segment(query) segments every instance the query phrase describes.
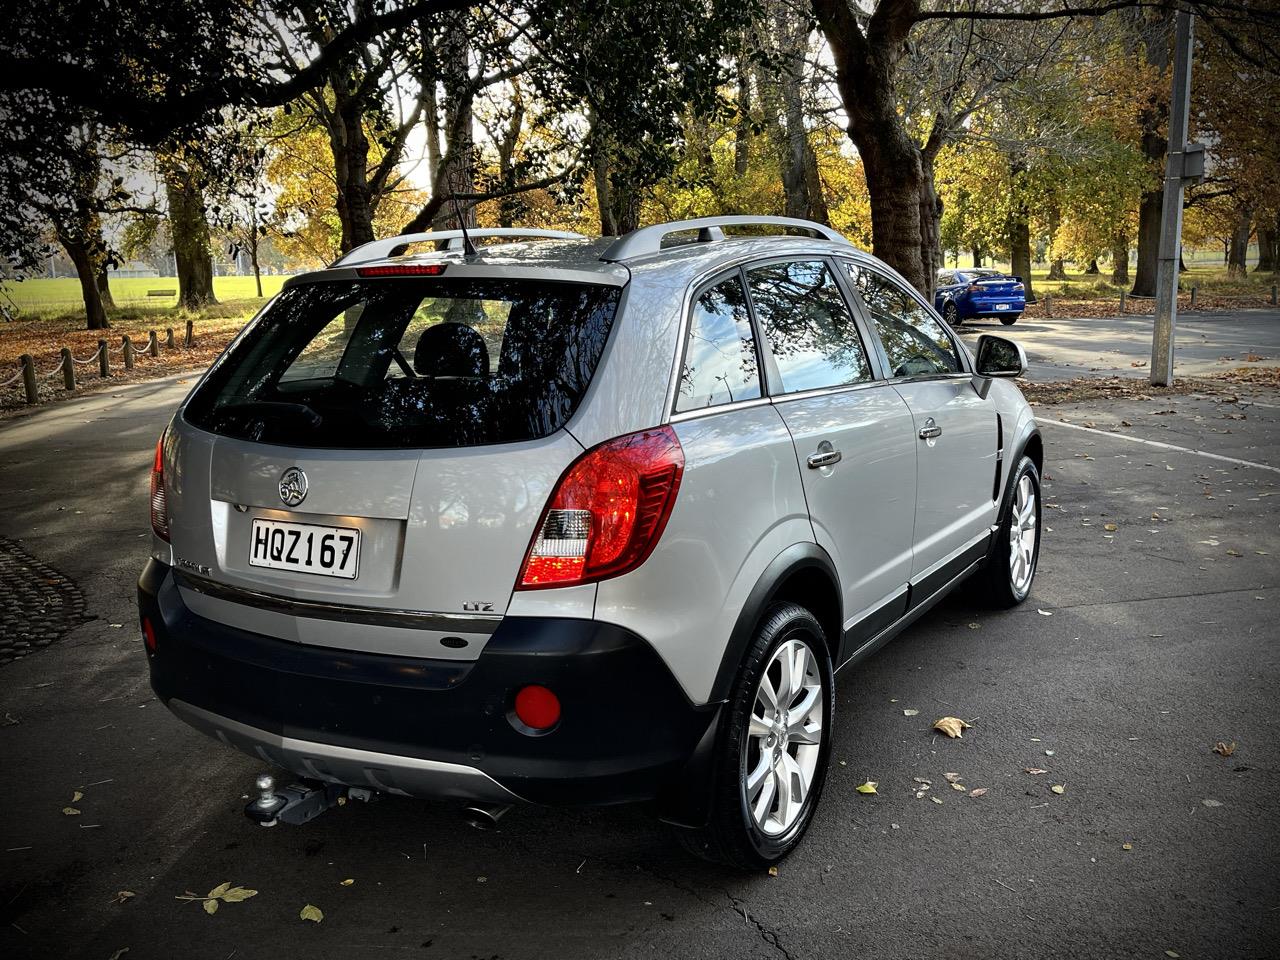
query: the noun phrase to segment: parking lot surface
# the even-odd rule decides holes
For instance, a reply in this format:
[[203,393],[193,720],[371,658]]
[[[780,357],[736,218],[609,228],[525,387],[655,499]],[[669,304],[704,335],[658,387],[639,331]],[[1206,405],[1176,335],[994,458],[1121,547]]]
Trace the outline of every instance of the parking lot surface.
[[[693,861],[637,810],[512,810],[491,833],[466,828],[453,807],[396,799],[339,807],[306,827],[262,830],[239,813],[260,764],[204,738],[171,717],[150,691],[133,606],[134,582],[147,553],[146,482],[154,440],[188,384],[166,380],[72,401],[0,427],[0,533],[83,593],[87,617],[60,640],[0,667],[0,763],[5,787],[0,832],[0,956],[211,959],[292,956],[808,958],[819,957],[1272,957],[1280,953],[1280,710],[1280,562],[1280,398],[1195,396],[1039,408],[1047,452],[1045,534],[1038,580],[1025,606],[997,613],[955,596],[838,683],[833,769],[809,840],[774,876],[737,874]],[[196,899],[226,881],[258,892],[208,915]],[[930,728],[944,714],[971,722],[962,740],[947,740]],[[306,904],[321,908],[322,923],[298,919]],[[880,784],[872,797],[853,790],[867,779]]]

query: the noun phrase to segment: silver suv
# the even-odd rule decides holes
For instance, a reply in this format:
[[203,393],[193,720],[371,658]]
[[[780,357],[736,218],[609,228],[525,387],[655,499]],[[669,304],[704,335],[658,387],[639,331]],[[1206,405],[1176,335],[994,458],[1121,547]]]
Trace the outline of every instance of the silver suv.
[[516,801],[563,804],[650,803],[696,853],[749,868],[776,863],[797,845],[815,812],[831,750],[835,673],[858,662],[966,579],[1002,606],[1025,600],[1037,566],[1042,443],[1029,407],[1009,378],[1025,371],[1022,349],[1002,337],[979,337],[975,358],[901,276],[824,226],[784,218],[719,217],[649,226],[612,241],[548,231],[494,230],[402,236],[357,248],[325,270],[291,279],[194,387],[157,445],[152,482],[153,551],[138,590],[153,689],[182,721],[303,779],[284,791],[263,780],[262,818],[301,803],[305,819],[344,791],[458,799],[491,818]]

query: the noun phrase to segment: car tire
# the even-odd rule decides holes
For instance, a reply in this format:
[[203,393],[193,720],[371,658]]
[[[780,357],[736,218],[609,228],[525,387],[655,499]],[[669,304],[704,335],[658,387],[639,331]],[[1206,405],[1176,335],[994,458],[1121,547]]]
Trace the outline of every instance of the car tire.
[[994,606],[1004,608],[1016,606],[1027,600],[1036,573],[1041,535],[1041,491],[1039,471],[1031,457],[1023,456],[1018,463],[1006,495],[994,541],[983,572],[986,599]]
[[944,304],[943,311],[943,317],[947,324],[954,328],[962,324],[963,320],[960,318],[956,304],[952,301],[948,301]]
[[[685,849],[705,859],[746,870],[766,868],[780,862],[799,845],[811,821],[823,787],[829,761],[834,700],[833,674],[825,632],[815,616],[803,607],[790,602],[772,605],[758,626],[723,711],[713,767],[709,822],[701,829],[678,828],[677,836]],[[798,691],[782,671],[784,663],[801,663],[791,674],[801,677]],[[786,702],[782,709],[769,710],[770,699]]]
[[1021,314],[1017,313],[1018,314],[1005,315],[1001,315],[1000,320],[1003,325],[1008,326],[1012,325],[1020,318]]

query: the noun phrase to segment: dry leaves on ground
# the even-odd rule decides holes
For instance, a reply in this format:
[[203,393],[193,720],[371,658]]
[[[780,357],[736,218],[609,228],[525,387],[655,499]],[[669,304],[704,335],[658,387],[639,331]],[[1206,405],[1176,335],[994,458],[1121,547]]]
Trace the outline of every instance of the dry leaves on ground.
[[1219,740],[1212,751],[1224,757],[1229,757],[1233,755],[1236,749],[1237,745],[1235,741],[1228,743]]
[[307,904],[301,910],[299,914],[300,919],[319,923],[324,919],[324,915],[321,909],[311,904]]
[[855,789],[859,794],[869,795],[876,794],[877,790],[878,782],[872,781],[867,781],[862,784],[857,786]]
[[971,725],[959,718],[953,717],[943,717],[936,721],[932,728],[952,738],[962,738],[962,731],[971,727]]
[[205,896],[201,896],[191,891],[186,891],[184,895],[175,897],[175,899],[191,902],[198,901],[202,903],[202,907],[206,913],[211,915],[216,913],[220,903],[233,903],[242,902],[256,895],[259,891],[239,886],[232,886],[230,882],[224,882],[214,888]]

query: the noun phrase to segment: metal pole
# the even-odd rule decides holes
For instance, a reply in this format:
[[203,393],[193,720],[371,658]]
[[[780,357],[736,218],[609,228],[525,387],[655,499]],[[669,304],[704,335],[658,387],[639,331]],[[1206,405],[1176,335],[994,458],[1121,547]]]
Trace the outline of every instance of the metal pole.
[[1187,140],[1193,41],[1193,22],[1191,12],[1181,7],[1176,14],[1175,60],[1171,96],[1168,135],[1168,150],[1163,196],[1162,229],[1158,257],[1157,284],[1150,380],[1154,386],[1168,386],[1173,380],[1179,254],[1181,235],[1184,179],[1183,160]]

